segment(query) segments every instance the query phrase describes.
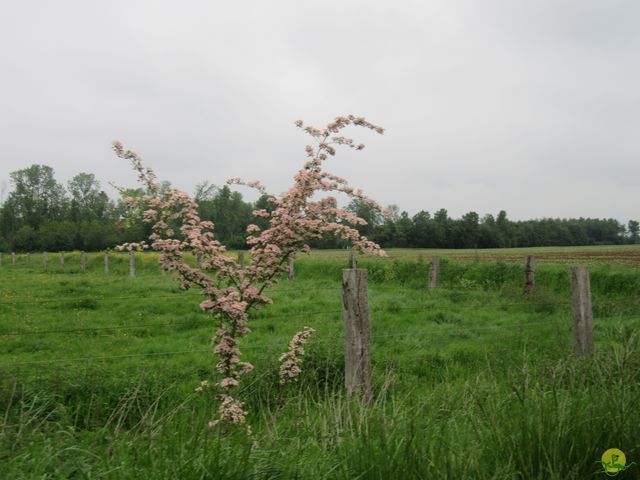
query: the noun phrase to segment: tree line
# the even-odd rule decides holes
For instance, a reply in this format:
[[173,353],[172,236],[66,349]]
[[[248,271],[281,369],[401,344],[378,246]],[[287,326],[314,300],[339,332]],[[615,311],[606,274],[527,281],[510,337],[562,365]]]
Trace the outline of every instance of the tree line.
[[[99,251],[126,242],[139,242],[149,237],[149,226],[142,221],[142,212],[128,211],[121,199],[113,200],[102,190],[100,182],[91,173],[79,173],[64,185],[57,181],[52,168],[45,165],[33,165],[10,174],[12,188],[0,206],[0,251],[49,251],[72,250]],[[394,206],[389,206],[390,214],[387,218],[360,201],[352,201],[346,208],[369,223],[357,227],[360,232],[384,247],[445,248],[481,248],[593,245],[639,243],[639,221],[631,220],[625,225],[614,219],[595,219],[589,218],[567,219],[549,218],[521,221],[511,221],[504,210],[494,216],[489,214],[482,217],[472,211],[457,219],[451,218],[445,208],[433,212],[421,211],[412,216]],[[194,196],[198,202],[201,218],[215,222],[216,237],[231,249],[245,247],[246,226],[252,223],[262,226],[263,219],[254,217],[253,209],[270,208],[265,196],[252,203],[245,201],[240,193],[232,190],[227,186],[220,187],[204,182],[197,186]],[[315,248],[344,248],[349,246],[339,239],[326,238],[315,242]],[[131,189],[124,192],[128,196],[143,195],[142,189]]]
[[367,220],[367,225],[359,227],[362,233],[369,236],[375,241],[387,247],[438,248],[495,248],[518,247],[602,245],[638,243],[640,226],[638,221],[630,220],[626,226],[615,219],[580,218],[574,219],[546,218],[521,221],[513,221],[507,218],[507,211],[501,210],[496,216],[489,214],[480,217],[478,213],[471,211],[456,219],[450,217],[446,209],[437,210],[432,214],[427,211],[421,211],[411,216],[392,207],[391,216],[385,219],[365,204],[353,204],[349,206],[357,214]]

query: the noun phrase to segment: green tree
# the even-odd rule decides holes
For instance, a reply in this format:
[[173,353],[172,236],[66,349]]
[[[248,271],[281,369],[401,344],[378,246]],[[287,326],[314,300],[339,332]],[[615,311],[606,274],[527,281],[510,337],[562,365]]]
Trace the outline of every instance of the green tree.
[[499,245],[499,234],[495,219],[492,214],[488,214],[483,217],[479,226],[478,247],[481,248],[497,248]]
[[409,246],[416,248],[425,248],[433,245],[429,243],[433,241],[433,227],[430,214],[426,211],[421,211],[412,217],[413,226],[409,240]]
[[210,187],[206,187],[201,188],[202,194],[199,203],[199,213],[202,219],[213,221],[215,225],[215,233],[218,240],[233,248],[241,248],[245,246],[246,242],[246,228],[252,219],[253,206],[249,203],[243,200],[241,193],[233,191],[226,185],[221,188]]
[[632,244],[638,243],[638,242],[640,235],[640,223],[637,221],[633,220],[629,220],[628,225],[629,239]]
[[71,196],[70,203],[70,215],[72,220],[77,223],[97,219],[104,219],[108,216],[110,203],[108,197],[105,192],[101,190],[100,185],[93,174],[85,173],[79,173],[68,182],[68,190]]
[[69,220],[58,221],[52,220],[47,220],[40,226],[39,237],[40,248],[46,251],[65,251],[73,249],[75,238],[75,225]]
[[78,236],[82,242],[76,247],[88,251],[99,251],[113,246],[119,243],[119,237],[115,222],[100,220],[82,221],[78,226]]
[[[143,209],[136,206],[132,207],[127,206],[120,198],[115,209],[117,230],[119,233],[119,243],[124,242],[141,242],[150,235],[150,225],[143,222]],[[138,198],[142,196],[145,192],[140,188],[134,189],[125,189],[121,197],[127,197]]]
[[3,240],[4,247],[3,250],[12,250],[14,242],[15,235],[19,227],[19,223],[14,200],[10,198],[6,201],[5,201],[0,209],[0,236]]
[[349,204],[346,209],[350,213],[359,217],[366,221],[367,225],[357,225],[355,226],[361,235],[372,237],[376,228],[377,227],[382,224],[383,219],[383,215],[378,211],[365,202],[355,197]]
[[216,186],[208,181],[204,181],[196,185],[194,193],[194,199],[200,204],[201,202],[213,200],[220,189]]
[[449,243],[451,226],[451,220],[446,209],[441,209],[434,213],[434,247],[439,248],[445,248],[452,245]]
[[460,243],[463,248],[477,248],[480,233],[479,222],[479,217],[478,213],[472,211],[463,215],[460,224],[460,232],[461,236]]
[[14,188],[7,201],[12,202],[16,219],[21,225],[26,224],[37,230],[46,219],[62,219],[66,205],[65,188],[54,179],[54,170],[48,166],[35,164],[27,168],[13,172],[10,175]]
[[396,246],[396,223],[400,217],[397,206],[391,205],[386,209],[389,211],[389,215],[384,219],[383,224],[376,229],[376,233],[372,238],[375,242],[388,248]]
[[34,228],[29,225],[22,225],[17,231],[15,235],[14,242],[14,249],[18,251],[27,252],[31,252],[37,250],[38,246],[39,246],[37,233]]
[[[118,218],[115,206],[101,187],[93,174],[85,173],[79,173],[68,182],[68,190],[70,194],[70,202],[69,215],[75,226],[75,233],[74,248],[92,251],[100,250],[118,243],[116,224]],[[138,211],[137,224],[144,232],[145,228],[140,225],[142,220]]]
[[401,248],[408,247],[412,232],[413,224],[407,212],[403,211],[400,215],[400,219],[396,223],[396,246]]
[[500,210],[496,218],[496,226],[498,234],[498,247],[502,248],[515,246],[515,237],[511,223],[507,217],[507,212],[504,210]]

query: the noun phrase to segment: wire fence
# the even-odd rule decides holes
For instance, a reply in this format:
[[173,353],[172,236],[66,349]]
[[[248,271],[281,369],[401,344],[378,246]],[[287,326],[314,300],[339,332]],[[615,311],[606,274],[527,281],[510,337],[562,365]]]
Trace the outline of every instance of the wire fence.
[[[184,321],[159,322],[111,325],[105,325],[86,327],[54,329],[42,329],[19,331],[0,332],[0,337],[35,336],[92,332],[137,329],[141,328],[185,326],[214,326],[211,317],[199,319],[192,319]],[[532,303],[522,302],[514,302],[510,303],[486,303],[444,306],[432,303],[419,305],[397,306],[383,308],[378,306],[370,309],[371,314],[386,313],[396,313],[410,311],[423,311],[432,314],[443,311],[453,312],[460,311],[464,312],[470,308],[493,308],[504,309],[516,307],[531,307]],[[342,310],[330,310],[290,312],[270,315],[260,315],[251,317],[253,321],[261,321],[278,320],[284,318],[295,318],[336,315],[343,314]],[[638,315],[626,315],[596,316],[594,320],[623,319],[631,319],[638,318]],[[559,306],[568,307],[567,302],[553,302],[545,305],[550,306]]]
[[[142,293],[138,295],[119,295],[97,296],[81,296],[75,299],[63,298],[32,298],[28,300],[0,300],[0,305],[31,305],[55,303],[67,303],[75,300],[92,301],[100,302],[104,301],[133,300],[178,299],[181,301],[189,300],[197,300],[201,295],[190,293],[186,294],[183,290],[170,294],[163,293],[155,294]],[[294,295],[300,293],[333,292],[340,294],[343,290],[339,287],[320,287],[314,287],[302,288],[298,287],[272,288],[265,290],[265,295],[276,294],[283,294]],[[401,293],[415,295],[415,290],[399,286],[386,286],[373,284],[368,288],[373,292]]]
[[[193,319],[186,321],[158,322],[137,324],[113,325],[106,325],[89,327],[20,331],[0,332],[0,337],[8,336],[48,335],[55,334],[75,333],[108,330],[122,330],[153,327],[166,327],[186,325],[211,325],[212,321],[210,317],[199,320]],[[433,302],[425,304],[386,307],[370,307],[370,313],[396,313],[406,311],[427,311],[431,313],[442,311],[456,311],[470,308],[498,308],[503,309],[507,308],[531,306],[531,302],[486,303],[455,305],[438,305]],[[250,318],[255,321],[277,320],[283,318],[302,317],[324,315],[340,315],[344,310],[333,310],[288,312],[265,315],[258,314]],[[568,306],[567,302],[558,301],[549,303],[546,305],[561,306]]]
[[[186,295],[181,291],[171,294],[164,294],[152,295],[146,294],[118,296],[82,296],[75,299],[63,298],[47,298],[24,300],[8,300],[0,301],[0,305],[31,305],[57,303],[67,303],[79,300],[101,302],[103,301],[132,300],[178,299],[184,303],[185,299],[197,300],[202,296],[195,294]],[[341,292],[340,287],[318,287],[316,288],[297,288],[275,289],[270,289],[264,294],[277,293],[282,293],[293,294],[303,292],[309,292],[326,291]],[[394,289],[400,293],[401,289]]]
[[[190,293],[185,295],[185,291],[180,291],[170,294],[161,293],[152,295],[143,293],[138,295],[100,296],[80,296],[74,299],[64,298],[34,298],[27,300],[1,300],[0,305],[12,306],[15,305],[32,305],[56,303],[72,303],[79,300],[101,302],[105,301],[136,300],[176,299],[183,302],[186,300],[197,300],[202,297],[197,294]],[[285,288],[272,288],[265,291],[265,295],[274,294],[285,294],[294,295],[298,293],[315,293],[319,291],[341,293],[342,289],[339,287],[311,287],[307,288],[291,287]],[[374,292],[381,291],[391,293],[403,293],[407,294],[407,288],[372,285],[369,289]]]
[[[554,326],[567,330],[571,328],[571,323],[561,323],[557,317],[542,320],[521,322],[508,324],[476,325],[461,326],[457,325],[447,325],[437,328],[421,329],[417,331],[398,333],[372,334],[371,339],[396,338],[412,338],[436,335],[447,335],[486,330],[521,329],[533,326]],[[184,350],[112,355],[53,358],[0,365],[5,368],[15,368],[30,365],[39,365],[64,362],[73,363],[132,358],[141,358],[180,355],[198,353],[212,353],[212,348],[203,349],[199,348]],[[93,327],[78,329],[54,330],[31,332],[15,332],[5,333],[0,335],[31,335],[38,334],[43,335],[65,333],[75,333],[108,329],[132,329],[153,326],[170,326],[194,322],[174,322],[162,324],[141,324],[124,326],[102,327]],[[286,340],[278,342],[251,344],[244,348],[251,350],[273,348],[286,349]],[[595,317],[599,321],[618,319],[631,320],[640,319],[640,315],[617,315],[605,317]],[[289,315],[290,317],[341,313],[341,311],[328,310],[316,312],[307,312],[303,314]],[[314,338],[314,344],[336,344],[336,338],[319,340]],[[395,313],[395,311],[380,309],[372,311],[375,313],[388,312]],[[211,324],[210,319],[206,322]]]
[[[64,362],[81,362],[144,357],[167,356],[207,352],[212,354],[212,348],[206,349],[194,349],[175,351],[152,352],[148,353],[111,355],[101,356],[84,356],[60,358],[22,362],[11,363],[3,366],[10,368],[27,365],[46,364]],[[503,328],[516,328],[525,326],[540,325],[548,325],[558,322],[546,320],[535,322],[528,322],[525,324],[472,326],[456,328],[456,333],[463,331],[470,331]],[[377,334],[371,335],[372,339],[380,338],[401,337],[410,338],[428,335],[449,334],[453,332],[434,329],[431,329],[418,332],[387,334]],[[275,342],[264,344],[253,344],[246,347],[252,350],[273,347],[279,347],[286,350],[286,342]],[[319,340],[315,339],[313,343],[320,344],[331,344],[335,343],[336,339],[328,340],[330,339]]]
[[[374,331],[371,335],[372,340],[423,338],[429,336],[453,335],[458,337],[476,332],[489,331],[523,331],[531,327],[554,326],[559,332],[571,330],[571,321],[567,319],[571,305],[569,300],[524,298],[519,301],[496,302],[478,300],[472,297],[455,304],[440,304],[442,298],[430,291],[407,288],[398,285],[370,285],[370,293],[388,293],[418,298],[429,297],[427,302],[399,305],[377,305],[374,301],[369,310],[374,318]],[[411,331],[383,333],[377,333],[376,329],[385,325],[385,321],[396,321],[398,315],[406,313],[435,315],[440,312],[454,312],[464,315],[473,315],[481,309],[505,311],[519,308],[525,309],[525,313],[535,318],[508,323],[474,324],[466,325],[444,321],[436,327],[428,328],[411,324]],[[175,300],[184,304],[197,301],[203,297],[195,294],[177,291],[170,294],[141,292],[140,294],[107,296],[89,296],[76,292],[75,298],[41,298],[0,300],[0,307],[8,308],[22,305],[32,307],[62,304],[77,306],[77,311],[92,310],[96,304],[105,303],[112,307],[119,302],[127,300],[145,301],[158,300]],[[105,325],[27,330],[0,331],[0,337],[11,338],[62,335],[79,335],[102,332],[114,332],[153,328],[161,329],[184,326],[202,328],[207,326],[213,328],[214,320],[210,317],[199,319],[180,320],[167,322],[151,322]],[[90,355],[57,357],[0,364],[1,369],[17,370],[23,367],[115,361],[125,359],[142,359],[211,354],[212,348],[194,347],[190,348],[139,353],[121,353],[110,355]],[[259,312],[250,318],[254,321],[270,321],[285,318],[305,318],[321,316],[338,316],[343,313],[343,309],[324,309],[313,311],[300,311],[265,314]],[[267,294],[294,296],[308,294],[315,295],[319,292],[335,292],[337,301],[342,293],[340,286],[296,287],[279,287],[268,289]],[[243,347],[243,351],[286,350],[287,339],[277,342],[249,344]],[[622,315],[596,316],[595,321],[599,322],[613,319],[630,320],[640,319],[640,314],[633,313]],[[332,338],[314,338],[313,343],[320,345],[338,345],[344,340],[336,335]],[[469,290],[443,290],[439,292],[469,295]],[[538,308],[554,310],[543,317]],[[91,308],[83,308],[83,302],[95,305]],[[39,353],[36,344],[32,353]],[[640,305],[631,303],[631,307]]]

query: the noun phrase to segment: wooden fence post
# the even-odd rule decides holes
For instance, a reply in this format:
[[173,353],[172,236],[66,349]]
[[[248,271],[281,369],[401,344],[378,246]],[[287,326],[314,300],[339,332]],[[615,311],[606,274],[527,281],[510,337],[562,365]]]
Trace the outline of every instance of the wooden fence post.
[[535,280],[536,260],[535,256],[529,255],[526,258],[524,274],[524,293],[527,294],[532,292],[535,284]]
[[288,280],[293,280],[294,278],[294,261],[293,257],[289,257],[288,264]]
[[438,256],[434,256],[430,258],[429,279],[428,288],[431,289],[437,288],[438,282],[439,270],[440,260]]
[[86,255],[84,251],[81,251],[80,254],[80,263],[81,271],[84,272],[86,271]]
[[238,260],[240,268],[244,268],[245,260],[245,255],[243,251],[240,251],[238,254]]
[[343,269],[342,287],[343,293],[343,313],[345,333],[345,384],[348,395],[358,394],[362,395],[363,401],[368,404],[372,399],[371,374],[371,329],[368,305],[367,280],[367,269]]
[[44,251],[46,252],[43,252],[43,267],[44,271],[48,271],[48,252]]
[[584,356],[594,351],[593,330],[593,319],[591,298],[589,270],[585,267],[572,267],[570,271],[572,300],[574,352],[577,356]]
[[135,277],[135,252],[130,250],[129,255],[129,274],[131,277]]
[[12,266],[15,266],[16,262],[16,253],[14,252],[11,253],[11,258]]
[[64,252],[65,251],[61,251],[60,254],[60,262],[61,268],[64,268],[65,261]]
[[108,275],[109,273],[109,255],[108,250],[105,250],[104,255],[104,273]]
[[199,253],[195,255],[195,264],[196,268],[200,268],[201,264],[201,256]]
[[357,269],[357,257],[356,252],[352,249],[349,254],[349,268],[352,269]]

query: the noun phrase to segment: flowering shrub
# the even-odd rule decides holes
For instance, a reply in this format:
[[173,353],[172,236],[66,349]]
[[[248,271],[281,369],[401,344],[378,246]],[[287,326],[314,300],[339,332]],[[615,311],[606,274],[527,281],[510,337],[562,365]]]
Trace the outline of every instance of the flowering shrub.
[[[163,269],[174,273],[184,289],[198,287],[205,299],[199,306],[214,316],[219,324],[212,341],[218,361],[215,367],[221,378],[214,385],[204,381],[197,389],[217,389],[220,402],[218,417],[209,423],[212,428],[223,422],[230,424],[244,424],[246,415],[243,403],[231,395],[241,379],[254,366],[241,360],[240,340],[250,332],[248,322],[250,310],[273,302],[264,293],[288,268],[288,260],[299,252],[309,252],[308,240],[319,239],[325,234],[334,234],[350,241],[359,252],[385,256],[379,246],[361,235],[351,225],[364,225],[366,221],[338,207],[336,198],[331,195],[316,201],[311,198],[318,192],[342,192],[350,197],[359,199],[377,210],[382,211],[378,204],[350,186],[347,181],[323,170],[323,163],[341,145],[361,151],[365,145],[354,143],[352,139],[338,135],[342,129],[350,125],[365,127],[382,134],[384,130],[360,117],[349,115],[338,117],[323,129],[306,126],[301,120],[294,123],[315,140],[316,146],[306,145],[305,150],[309,159],[295,176],[293,186],[278,197],[269,194],[268,200],[273,206],[272,211],[258,210],[253,214],[268,220],[268,228],[262,229],[256,225],[247,226],[247,243],[250,247],[250,263],[244,267],[234,258],[226,254],[226,249],[213,235],[213,222],[201,220],[197,213],[198,205],[188,194],[176,189],[162,189],[153,171],[143,165],[139,155],[114,141],[113,147],[116,155],[131,162],[140,182],[146,187],[146,193],[139,198],[125,197],[123,202],[131,207],[142,208],[144,221],[152,224],[151,248],[160,252],[160,262]],[[246,182],[234,177],[227,183],[247,185],[265,194],[267,190],[258,182]],[[188,251],[201,260],[198,267],[192,267],[185,261],[184,254]],[[144,248],[143,244],[125,244],[122,249],[133,250]],[[300,332],[297,342],[306,340],[311,330]],[[292,359],[287,371],[292,373],[299,365]]]
[[283,384],[290,383],[297,380],[297,378],[301,372],[302,357],[305,353],[303,346],[311,335],[315,330],[309,327],[305,327],[302,331],[296,333],[290,342],[288,351],[282,354],[279,359],[281,363],[280,370],[280,383]]

